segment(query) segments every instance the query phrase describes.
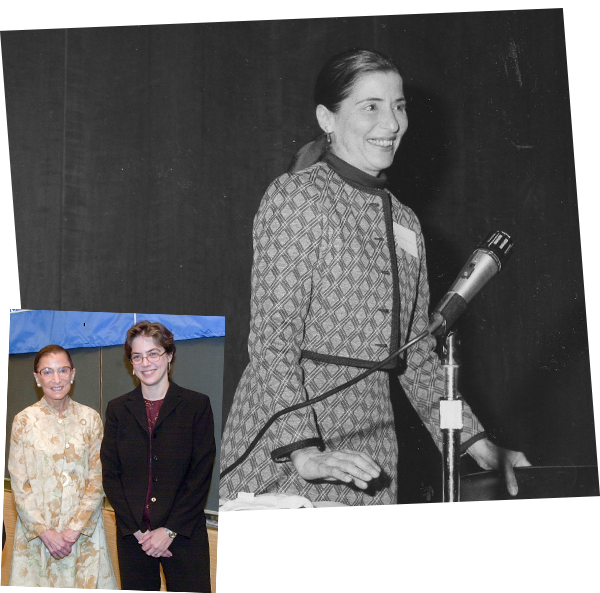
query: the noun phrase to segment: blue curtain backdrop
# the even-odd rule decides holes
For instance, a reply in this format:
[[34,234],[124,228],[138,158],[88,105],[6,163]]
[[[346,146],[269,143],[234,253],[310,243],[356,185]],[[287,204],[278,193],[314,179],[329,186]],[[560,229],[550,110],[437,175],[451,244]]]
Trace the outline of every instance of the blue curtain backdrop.
[[225,317],[211,316],[167,315],[140,313],[127,313],[83,312],[38,310],[11,310],[9,354],[18,354],[36,352],[48,344],[58,344],[67,349],[73,348],[97,347],[119,345],[124,343],[127,330],[136,323],[143,320],[160,322],[172,331],[176,341],[212,337],[221,337],[225,335]]

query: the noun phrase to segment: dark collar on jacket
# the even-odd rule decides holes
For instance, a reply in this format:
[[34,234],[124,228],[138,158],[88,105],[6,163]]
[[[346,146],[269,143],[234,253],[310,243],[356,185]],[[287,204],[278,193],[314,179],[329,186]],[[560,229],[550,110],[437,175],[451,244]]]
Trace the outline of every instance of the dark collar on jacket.
[[363,189],[372,190],[383,190],[387,184],[387,177],[383,171],[378,177],[373,176],[357,168],[333,154],[330,150],[326,150],[323,156],[323,161],[327,163],[335,172],[348,182]]
[[[126,405],[146,433],[149,434],[145,403],[140,384],[136,389],[129,393],[127,398]],[[182,401],[181,388],[172,381],[169,381],[169,387],[160,411],[154,430],[165,420]]]

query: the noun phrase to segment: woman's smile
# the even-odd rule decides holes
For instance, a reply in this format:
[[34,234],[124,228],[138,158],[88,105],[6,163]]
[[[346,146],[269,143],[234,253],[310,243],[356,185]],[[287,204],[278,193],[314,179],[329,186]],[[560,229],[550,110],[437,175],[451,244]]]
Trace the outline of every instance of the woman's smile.
[[331,150],[338,157],[357,168],[376,177],[385,169],[391,166],[396,151],[408,125],[402,79],[396,72],[373,72],[361,76],[355,83],[350,93],[341,103],[337,112],[333,112],[322,105],[317,106],[317,117],[322,128],[331,135]]
[[50,384],[44,387],[44,392],[46,396],[52,398],[50,399],[58,400],[62,399],[70,390],[70,383],[61,381],[61,382],[55,385]]
[[[172,358],[172,354],[166,353],[162,347],[151,337],[147,336],[138,336],[132,342],[132,357],[142,357],[140,362],[134,365],[134,371],[140,380],[144,388],[150,388],[161,391],[163,396],[168,386],[168,372],[169,364]],[[153,357],[157,355],[160,355],[157,361],[151,361],[148,357]]]
[[372,144],[378,147],[383,148],[392,149],[394,145],[394,140],[392,139],[387,140],[381,139],[368,139],[367,141]]
[[[58,406],[61,407],[67,404],[69,400],[68,395],[71,389],[71,384],[75,376],[75,369],[70,368],[71,363],[67,355],[61,352],[45,354],[39,361],[38,366],[41,372],[34,372],[34,376],[37,382],[41,387],[47,402],[54,407]],[[53,374],[46,374],[48,368]]]

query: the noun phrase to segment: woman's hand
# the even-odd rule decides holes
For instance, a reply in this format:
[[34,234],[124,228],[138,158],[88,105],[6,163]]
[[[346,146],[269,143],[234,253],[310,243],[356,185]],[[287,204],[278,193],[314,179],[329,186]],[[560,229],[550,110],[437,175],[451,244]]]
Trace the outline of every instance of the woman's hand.
[[514,467],[530,466],[531,464],[522,452],[505,449],[498,446],[486,438],[475,442],[467,451],[473,457],[480,467],[487,470],[495,470],[499,472],[504,476],[508,491],[511,496],[516,496],[518,492],[518,485],[514,470]]
[[291,452],[290,458],[298,474],[305,480],[315,480],[340,481],[346,483],[353,482],[358,488],[366,489],[372,479],[379,477],[382,469],[365,453],[348,450],[329,451],[321,452],[315,447],[309,447]]
[[156,558],[161,557],[171,557],[172,553],[168,549],[174,538],[171,538],[163,528],[159,528],[155,530],[145,532],[142,537],[138,541],[142,546],[142,550],[148,555]]
[[56,559],[61,559],[67,556],[71,551],[71,544],[64,538],[62,533],[59,533],[51,529],[43,533],[39,536],[42,541],[52,556]]
[[81,534],[81,532],[72,529],[68,529],[64,531],[63,531],[61,535],[62,535],[64,540],[68,542],[71,546],[76,542]]

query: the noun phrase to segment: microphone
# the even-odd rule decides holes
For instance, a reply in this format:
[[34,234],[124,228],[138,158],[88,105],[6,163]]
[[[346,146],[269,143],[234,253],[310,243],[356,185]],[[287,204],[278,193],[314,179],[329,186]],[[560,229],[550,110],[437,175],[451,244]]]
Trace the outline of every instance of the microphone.
[[477,247],[461,271],[450,289],[439,303],[430,316],[428,331],[431,335],[441,335],[450,328],[464,311],[471,300],[491,278],[499,272],[513,249],[513,241],[507,233],[500,231],[494,231]]

